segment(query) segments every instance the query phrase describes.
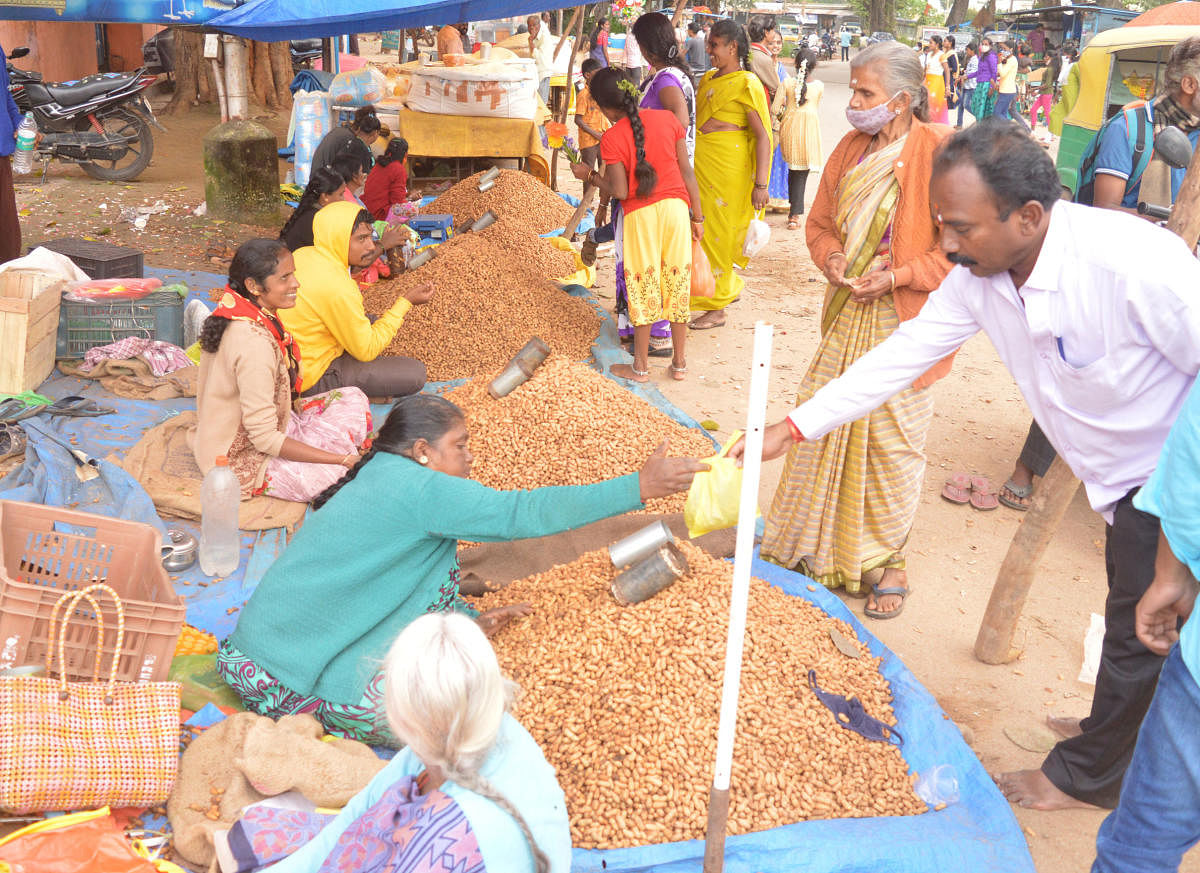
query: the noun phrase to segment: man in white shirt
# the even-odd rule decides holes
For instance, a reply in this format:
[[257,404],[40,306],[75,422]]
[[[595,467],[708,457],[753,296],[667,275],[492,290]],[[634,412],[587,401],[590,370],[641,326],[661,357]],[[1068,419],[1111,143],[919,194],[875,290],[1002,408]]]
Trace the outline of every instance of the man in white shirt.
[[1134,608],[1153,579],[1159,520],[1133,507],[1132,498],[1154,470],[1162,445],[1200,368],[1200,264],[1178,236],[1132,216],[1061,201],[1057,174],[1047,153],[1014,123],[990,118],[952,137],[934,161],[930,196],[941,228],[941,246],[955,266],[918,314],[765,434],[763,459],[781,456],[795,439],[816,438],[869,412],[982,329],[986,332],[1019,386],[1039,426],[1085,486],[1091,505],[1108,521],[1106,631],[1091,714],[1079,724],[1080,734],[1058,742],[1040,769],[1001,774],[996,780],[1011,802],[1037,809],[1116,805],[1140,724],[1152,697],[1162,659],[1137,641]]
[[539,84],[538,91],[543,101],[548,105],[550,96],[550,81],[552,74],[554,46],[554,38],[539,15],[530,15],[527,19],[529,46],[531,57],[535,63]]
[[638,43],[633,34],[633,27],[629,26],[625,34],[624,57],[624,65],[629,78],[634,83],[640,85],[646,74],[647,65]]

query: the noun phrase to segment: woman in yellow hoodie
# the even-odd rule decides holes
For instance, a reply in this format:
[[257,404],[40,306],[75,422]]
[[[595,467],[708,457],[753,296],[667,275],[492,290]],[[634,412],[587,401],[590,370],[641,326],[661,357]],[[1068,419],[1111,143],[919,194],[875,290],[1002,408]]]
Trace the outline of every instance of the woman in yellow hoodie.
[[337,202],[320,209],[313,222],[314,245],[295,251],[296,277],[300,285],[296,306],[279,314],[285,326],[298,343],[301,351],[301,393],[310,395],[348,386],[356,386],[369,396],[402,396],[419,392],[425,384],[426,371],[423,363],[407,357],[378,357],[392,340],[412,306],[429,302],[435,289],[427,283],[411,289],[373,323],[365,313],[361,291],[349,273],[372,264],[380,253],[372,235],[373,216],[355,203]]

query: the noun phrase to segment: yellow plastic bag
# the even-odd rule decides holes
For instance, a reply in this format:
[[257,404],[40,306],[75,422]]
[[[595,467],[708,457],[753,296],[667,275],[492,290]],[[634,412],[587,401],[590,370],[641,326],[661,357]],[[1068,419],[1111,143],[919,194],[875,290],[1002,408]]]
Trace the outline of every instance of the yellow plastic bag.
[[579,252],[564,237],[547,237],[550,244],[557,249],[571,252],[574,256],[577,269],[575,273],[568,276],[558,277],[557,281],[563,284],[577,284],[589,289],[596,284],[597,272],[594,266],[588,266],[584,264]]
[[743,476],[743,469],[726,455],[742,436],[742,431],[735,431],[723,446],[719,454],[704,461],[711,467],[709,471],[697,473],[688,492],[684,509],[684,519],[690,536],[694,538],[703,534],[732,527],[737,525]]

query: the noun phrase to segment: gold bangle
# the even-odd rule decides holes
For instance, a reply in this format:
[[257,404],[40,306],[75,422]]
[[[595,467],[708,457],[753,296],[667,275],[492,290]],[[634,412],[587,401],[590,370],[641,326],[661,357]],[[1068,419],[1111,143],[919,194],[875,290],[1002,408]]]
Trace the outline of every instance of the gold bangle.
[[894,270],[889,270],[890,280],[890,291],[894,291],[897,283],[896,274]]

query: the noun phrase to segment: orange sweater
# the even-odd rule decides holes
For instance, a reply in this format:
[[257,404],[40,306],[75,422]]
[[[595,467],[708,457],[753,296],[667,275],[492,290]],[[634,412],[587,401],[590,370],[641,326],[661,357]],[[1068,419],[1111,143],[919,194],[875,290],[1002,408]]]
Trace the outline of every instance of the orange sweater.
[[[951,267],[939,247],[937,228],[931,216],[929,189],[932,162],[937,146],[953,132],[949,126],[922,122],[914,118],[907,140],[894,168],[900,191],[890,241],[892,263],[898,284],[893,293],[894,306],[901,321],[913,318],[923,306],[928,294],[939,286]],[[843,250],[843,244],[835,222],[836,190],[844,173],[857,164],[870,144],[871,136],[852,130],[836,146],[822,171],[819,188],[806,225],[806,239],[813,262],[821,269],[830,255]],[[949,355],[914,382],[914,387],[926,387],[949,373],[953,355]]]

